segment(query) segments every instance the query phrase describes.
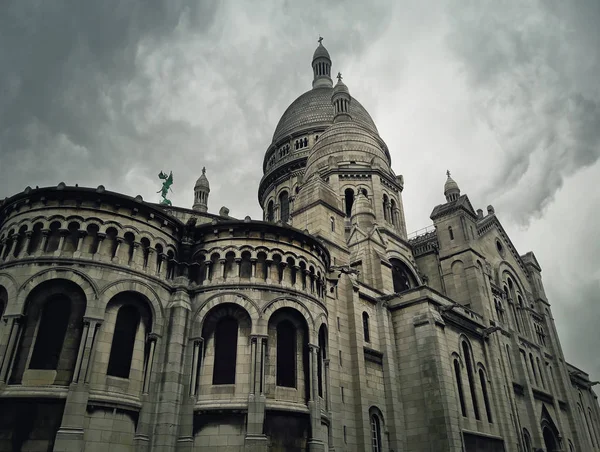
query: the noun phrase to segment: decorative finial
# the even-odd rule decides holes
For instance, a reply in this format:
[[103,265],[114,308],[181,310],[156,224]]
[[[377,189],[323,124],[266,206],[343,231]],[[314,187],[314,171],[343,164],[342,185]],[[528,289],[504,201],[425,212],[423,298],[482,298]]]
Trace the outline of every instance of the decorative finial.
[[202,174],[205,175],[206,170],[204,166],[202,169]]
[[449,178],[450,176],[451,175],[449,170],[448,169],[446,173]]
[[323,37],[320,36],[318,40],[318,43],[321,44],[322,44]]
[[340,83],[342,79],[342,75],[341,72],[338,72],[337,78],[339,82],[340,80]]

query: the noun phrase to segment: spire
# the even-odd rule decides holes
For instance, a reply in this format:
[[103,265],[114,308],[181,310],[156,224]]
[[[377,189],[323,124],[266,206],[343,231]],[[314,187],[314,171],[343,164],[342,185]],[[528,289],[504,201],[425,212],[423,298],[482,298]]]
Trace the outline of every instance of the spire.
[[446,198],[447,202],[456,201],[460,196],[460,190],[458,185],[451,177],[450,172],[448,169],[446,173],[447,177],[446,182],[444,186],[444,194]]
[[201,212],[207,212],[207,208],[208,198],[210,191],[210,185],[208,180],[206,176],[206,170],[203,166],[201,175],[196,182],[194,189],[194,203],[192,209]]
[[344,121],[350,121],[352,118],[349,112],[350,108],[351,98],[348,87],[342,82],[342,76],[339,71],[337,77],[338,81],[333,90],[332,99],[332,103],[334,107],[334,123]]
[[319,36],[318,42],[319,44],[313,55],[312,65],[314,77],[313,80],[313,88],[332,87],[333,83],[331,79],[331,60],[328,51],[322,44],[323,38]]

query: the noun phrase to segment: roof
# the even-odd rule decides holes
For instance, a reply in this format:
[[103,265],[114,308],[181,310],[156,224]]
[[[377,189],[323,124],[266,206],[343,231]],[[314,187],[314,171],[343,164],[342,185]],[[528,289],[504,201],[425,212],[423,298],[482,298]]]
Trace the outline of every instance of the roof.
[[457,199],[435,207],[429,217],[433,220],[442,216],[453,212],[457,210],[461,209],[465,211],[473,217],[477,219],[477,215],[470,201],[466,195],[462,195]]
[[[303,94],[294,101],[285,111],[276,127],[273,137],[273,143],[277,142],[289,135],[301,132],[303,130],[318,127],[326,128],[333,123],[334,114],[334,110],[331,99],[333,92],[333,87],[320,87],[311,90]],[[370,115],[360,103],[356,99],[352,98],[350,105],[349,112],[353,119],[367,129],[376,134],[379,133]]]

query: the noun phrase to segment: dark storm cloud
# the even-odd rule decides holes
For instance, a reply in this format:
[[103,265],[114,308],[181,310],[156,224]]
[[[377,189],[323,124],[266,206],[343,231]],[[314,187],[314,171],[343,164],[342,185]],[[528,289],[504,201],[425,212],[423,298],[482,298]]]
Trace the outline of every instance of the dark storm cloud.
[[81,180],[80,170],[110,178],[127,160],[127,155],[137,138],[130,116],[131,110],[145,106],[143,100],[137,105],[124,104],[125,92],[133,79],[143,86],[144,81],[139,79],[137,54],[141,42],[159,42],[184,26],[196,33],[206,32],[216,10],[216,2],[175,1],[163,2],[134,1],[70,2],[36,2],[19,0],[2,3],[0,14],[0,93],[0,146],[2,183],[0,188],[4,191],[15,188],[16,183],[55,184],[62,178],[75,177]]
[[458,57],[472,87],[478,95],[476,101],[479,113],[496,135],[499,147],[506,159],[491,175],[487,196],[498,198],[500,205],[510,207],[513,216],[523,224],[541,215],[567,177],[596,162],[600,156],[600,94],[594,74],[600,72],[600,30],[597,25],[600,15],[600,4],[596,1],[567,2],[545,1],[496,3],[488,2],[455,2],[450,17],[453,29],[448,38],[449,45]]
[[331,36],[327,46],[339,50],[339,55],[360,54],[385,27],[385,6],[381,1],[368,6],[337,1],[300,3],[214,1],[42,2],[16,0],[0,6],[0,92],[0,191],[5,197],[30,185],[53,185],[62,180],[69,184],[98,185],[132,194],[142,193],[148,200],[155,200],[156,173],[163,168],[175,172],[174,201],[184,206],[191,203],[193,183],[205,164],[213,187],[213,203],[226,202],[234,215],[258,214],[255,194],[264,154],[279,116],[294,98],[311,87],[310,59],[319,33]]

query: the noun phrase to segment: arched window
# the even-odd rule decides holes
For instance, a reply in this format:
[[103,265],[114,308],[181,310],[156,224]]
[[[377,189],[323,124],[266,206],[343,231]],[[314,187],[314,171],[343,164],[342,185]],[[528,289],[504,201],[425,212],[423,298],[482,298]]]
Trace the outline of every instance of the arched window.
[[478,403],[473,372],[473,366],[471,357],[470,348],[464,340],[462,343],[462,350],[464,355],[465,363],[467,371],[468,380],[472,401],[474,411],[476,419],[480,421],[480,417]]
[[296,336],[297,332],[296,328],[292,322],[288,320],[283,320],[277,324],[277,370],[277,386],[296,388],[296,359],[297,355]]
[[403,292],[408,290],[415,285],[412,277],[410,272],[404,263],[396,259],[390,259],[390,263],[392,264],[392,275],[394,290],[395,293]]
[[280,194],[279,198],[280,208],[280,218],[282,222],[288,222],[289,220],[290,209],[289,202],[289,196],[286,190]]
[[513,366],[510,352],[510,348],[508,344],[506,344],[506,353],[512,377],[514,378],[514,370]]
[[487,388],[487,383],[484,372],[481,368],[479,371],[480,382],[482,390],[484,402],[487,418],[489,423],[493,423],[491,408]]
[[381,437],[381,424],[379,418],[376,414],[371,414],[371,436],[372,452],[383,452]]
[[58,297],[49,300],[45,304],[42,313],[34,347],[29,366],[30,369],[51,370],[56,370],[57,368],[71,314],[71,303],[69,299],[62,297]]
[[539,385],[537,374],[533,357],[533,356],[530,352],[529,357],[531,368],[533,373],[534,379],[536,385]]
[[449,226],[448,229],[449,237],[451,241],[454,240],[454,236],[453,231],[451,226]]
[[330,217],[330,221],[331,231],[334,232],[335,232],[335,221],[333,217]]
[[28,254],[32,254],[36,252],[39,248],[41,244],[42,238],[42,233],[43,225],[40,223],[36,223],[33,228],[33,232],[31,237],[27,251]]
[[368,313],[364,312],[363,312],[362,316],[364,337],[365,342],[370,342],[369,325],[369,317]]
[[385,221],[389,221],[389,200],[387,195],[385,193],[383,196],[383,207],[384,219]]
[[123,378],[129,378],[135,343],[135,339],[140,321],[140,314],[136,306],[126,305],[120,308],[117,315],[113,336],[108,366],[107,371],[107,375]]
[[304,147],[307,147],[308,145],[308,139],[306,138],[304,138]]
[[454,369],[458,392],[461,409],[462,416],[467,418],[466,406],[464,396],[462,381],[460,363],[456,358],[454,361]]
[[240,277],[243,278],[250,278],[252,275],[252,268],[251,253],[248,251],[244,251],[241,256],[240,271]]
[[318,378],[318,392],[320,397],[323,397],[324,392],[323,387],[324,387],[323,376],[323,363],[326,358],[327,360],[327,334],[325,325],[322,325],[319,330],[318,343],[319,347],[318,360],[318,366],[317,370]]
[[48,238],[46,244],[46,252],[53,252],[57,251],[60,243],[60,233],[59,231],[61,226],[60,222],[53,222],[50,226],[50,230]]
[[525,452],[532,452],[532,444],[531,437],[527,429],[523,429],[523,440],[525,448]]
[[227,316],[220,319],[216,325],[214,337],[214,352],[213,385],[228,384],[235,384],[236,363],[238,332],[238,321],[232,316]]
[[390,220],[392,224],[393,225],[397,225],[396,210],[396,204],[394,199],[391,199],[390,202]]
[[272,199],[268,204],[267,211],[267,218],[266,218],[268,222],[274,222],[274,203]]
[[347,188],[344,193],[345,197],[345,205],[346,217],[350,217],[352,213],[352,208],[354,201],[354,192],[351,188]]
[[536,358],[536,362],[542,385],[543,388],[546,389],[545,379],[544,379],[542,367],[541,367],[539,358],[537,356]]

